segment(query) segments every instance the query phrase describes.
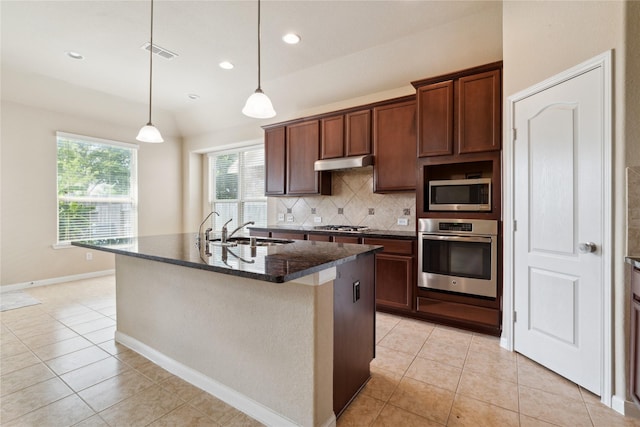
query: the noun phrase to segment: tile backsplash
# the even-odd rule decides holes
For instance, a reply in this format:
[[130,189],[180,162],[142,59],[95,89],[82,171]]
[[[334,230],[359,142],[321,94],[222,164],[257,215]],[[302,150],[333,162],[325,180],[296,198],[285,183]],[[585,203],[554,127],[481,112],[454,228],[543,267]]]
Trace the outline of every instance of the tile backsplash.
[[[332,172],[332,196],[286,197],[268,197],[269,213],[275,213],[275,218],[269,218],[269,224],[314,226],[323,225],[360,225],[367,226],[373,229],[410,231],[415,229],[415,208],[416,200],[414,192],[379,194],[373,192],[373,175],[371,166],[366,168]],[[399,218],[408,219],[408,225],[397,225]],[[293,221],[286,221],[288,216],[293,215]],[[317,217],[321,218],[321,223],[315,222]],[[278,221],[278,217],[285,219]]]
[[627,255],[632,256],[640,256],[640,167],[628,167],[627,170]]

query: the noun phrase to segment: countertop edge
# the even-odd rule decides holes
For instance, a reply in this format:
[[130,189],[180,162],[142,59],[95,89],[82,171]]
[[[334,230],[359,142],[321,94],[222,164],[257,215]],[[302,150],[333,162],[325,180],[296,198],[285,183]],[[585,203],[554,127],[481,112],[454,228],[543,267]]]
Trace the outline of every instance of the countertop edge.
[[639,269],[640,269],[640,257],[635,257],[627,256],[629,257],[625,257],[625,262],[633,266],[634,268]]
[[309,227],[299,226],[250,226],[249,230],[276,232],[280,231],[284,232],[288,231],[295,232],[301,232],[307,234],[342,236],[346,236],[366,238],[382,238],[404,240],[417,240],[417,231],[376,230],[356,232],[351,232],[343,231],[339,232],[327,230],[317,230]]
[[384,249],[380,245],[353,255],[314,266],[294,273],[283,275],[272,275],[262,274],[239,270],[236,270],[205,264],[196,263],[178,259],[138,253],[134,253],[127,251],[80,242],[72,242],[71,244],[75,246],[127,256],[192,268],[256,280],[277,283],[282,283],[291,281],[333,267],[358,259],[360,257],[380,252]]

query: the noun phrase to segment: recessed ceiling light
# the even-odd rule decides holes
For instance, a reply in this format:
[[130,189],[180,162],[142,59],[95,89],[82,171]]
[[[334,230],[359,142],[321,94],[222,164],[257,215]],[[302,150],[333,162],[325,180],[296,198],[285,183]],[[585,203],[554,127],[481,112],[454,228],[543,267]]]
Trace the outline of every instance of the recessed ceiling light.
[[84,56],[81,54],[77,52],[73,51],[67,51],[66,54],[69,57],[76,60],[80,60],[84,59]]
[[234,66],[231,62],[225,61],[219,63],[220,68],[222,68],[228,70],[233,69],[234,67]]
[[296,44],[300,42],[301,38],[299,35],[293,33],[289,33],[285,35],[282,38],[285,43],[290,44]]
[[196,100],[200,98],[200,96],[196,94],[192,93],[191,93],[187,95],[189,99],[194,100]]

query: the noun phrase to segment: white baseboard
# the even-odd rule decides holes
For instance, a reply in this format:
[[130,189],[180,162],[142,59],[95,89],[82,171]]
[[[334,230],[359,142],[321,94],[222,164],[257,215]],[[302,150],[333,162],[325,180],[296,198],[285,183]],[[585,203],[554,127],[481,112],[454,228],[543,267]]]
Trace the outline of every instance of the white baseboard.
[[612,409],[621,414],[628,417],[640,418],[640,409],[632,402],[619,397],[615,395],[612,398]]
[[34,287],[38,287],[67,282],[88,279],[116,274],[114,269],[100,271],[87,273],[40,280],[7,285],[0,286],[0,293],[21,290]]
[[[237,409],[268,426],[287,427],[296,427],[296,423],[244,395],[209,377],[163,354],[141,342],[116,330],[115,337],[116,341],[140,354],[173,374],[195,386],[209,393]],[[335,427],[336,423],[335,414],[322,424],[322,427]]]

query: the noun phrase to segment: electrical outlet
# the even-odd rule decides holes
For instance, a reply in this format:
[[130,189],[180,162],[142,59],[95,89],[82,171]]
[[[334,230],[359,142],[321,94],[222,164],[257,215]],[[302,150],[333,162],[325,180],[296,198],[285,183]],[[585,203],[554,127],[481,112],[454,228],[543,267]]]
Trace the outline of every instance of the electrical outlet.
[[357,302],[360,298],[360,281],[355,281],[353,284],[353,303]]
[[285,219],[285,214],[283,213],[278,213],[277,220],[280,221],[284,221]]
[[408,225],[409,219],[407,218],[397,218],[397,225],[406,226]]
[[293,214],[287,214],[286,217],[286,222],[294,222],[294,218]]
[[318,216],[315,216],[314,219],[314,223],[321,223],[322,221],[322,217]]
[[93,257],[91,252],[86,252],[86,261],[90,261],[94,258]]

